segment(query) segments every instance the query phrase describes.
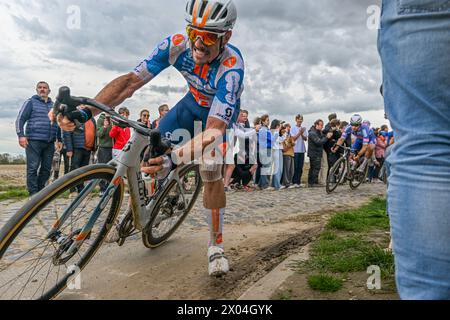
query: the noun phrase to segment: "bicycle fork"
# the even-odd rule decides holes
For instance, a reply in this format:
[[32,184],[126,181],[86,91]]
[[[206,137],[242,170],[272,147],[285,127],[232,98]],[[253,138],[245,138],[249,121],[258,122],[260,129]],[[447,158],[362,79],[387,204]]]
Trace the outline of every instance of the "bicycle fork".
[[[122,176],[116,173],[116,174],[112,181],[105,191],[98,204],[94,209],[88,221],[79,232],[76,232],[75,239],[71,239],[72,237],[66,237],[59,232],[59,228],[64,224],[78,206],[95,187],[99,184],[100,180],[95,180],[90,182],[71,203],[64,211],[60,219],[56,221],[51,230],[47,236],[47,239],[51,239],[67,249],[64,250],[64,256],[71,257],[76,254],[76,253],[90,234],[97,220],[107,205],[113,195],[122,182]],[[64,259],[63,263],[68,259]],[[58,261],[62,262],[59,259],[55,261]]]

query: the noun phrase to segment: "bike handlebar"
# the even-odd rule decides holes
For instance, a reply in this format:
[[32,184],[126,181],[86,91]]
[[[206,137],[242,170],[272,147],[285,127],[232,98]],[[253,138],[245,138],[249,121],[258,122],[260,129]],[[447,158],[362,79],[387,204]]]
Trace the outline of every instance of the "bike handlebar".
[[[139,133],[150,138],[150,144],[152,149],[151,154],[152,158],[162,155],[170,146],[170,142],[166,141],[162,141],[160,130],[153,130],[146,127],[138,122],[124,118],[113,109],[93,99],[85,97],[79,97],[71,96],[70,88],[66,86],[60,88],[54,104],[54,108],[53,109],[55,117],[59,114],[65,115],[77,109],[81,105],[91,106],[108,114],[111,116],[111,120],[117,123],[121,126],[130,127],[134,129]],[[73,120],[78,130],[82,127],[78,120]]]
[[339,145],[336,143],[333,147],[333,148],[338,147],[348,151],[351,151],[351,148],[340,145]]

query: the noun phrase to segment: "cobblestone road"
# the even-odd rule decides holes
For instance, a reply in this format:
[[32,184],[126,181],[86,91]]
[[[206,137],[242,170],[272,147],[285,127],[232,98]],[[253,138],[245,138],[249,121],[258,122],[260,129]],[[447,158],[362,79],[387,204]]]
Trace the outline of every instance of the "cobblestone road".
[[[357,207],[366,202],[369,198],[379,196],[385,196],[385,184],[366,184],[355,190],[350,190],[347,185],[342,186],[329,196],[323,188],[307,188],[291,189],[279,191],[262,191],[244,192],[238,191],[227,194],[227,210],[225,220],[226,224],[234,224],[247,223],[254,224],[279,222],[280,221],[302,215],[325,210],[341,210],[347,207]],[[202,199],[200,195],[192,212],[187,218],[185,222],[190,228],[202,227],[207,226],[202,208]],[[0,202],[0,226],[3,226],[8,220],[26,201],[15,202],[11,201]]]
[[[197,299],[224,298],[217,294],[217,289],[205,274],[205,253],[203,249],[207,235],[206,220],[200,196],[191,213],[177,232],[161,250],[149,250],[143,247],[139,233],[127,240],[125,247],[121,248],[114,244],[105,244],[93,262],[83,273],[84,291],[63,295],[62,298],[88,299],[141,298],[158,299],[193,298]],[[353,191],[347,185],[341,187],[333,194],[327,195],[323,188],[298,189],[275,191],[234,192],[228,195],[228,204],[225,218],[227,243],[231,251],[230,262],[239,272],[232,273],[228,280],[219,285],[229,288],[223,292],[230,292],[228,297],[238,297],[246,287],[264,275],[271,265],[265,267],[252,257],[260,254],[261,249],[281,241],[286,241],[285,237],[307,232],[307,228],[320,227],[326,220],[308,221],[331,210],[338,211],[361,206],[374,197],[385,195],[385,184],[370,184]],[[16,202],[7,201],[0,204],[0,227],[4,225],[26,201]],[[31,246],[26,242],[17,241],[17,248],[12,248],[10,258],[22,254],[22,248]],[[48,276],[47,265],[43,264],[45,268],[34,277],[41,279],[41,273]],[[49,224],[43,220],[35,226],[41,228]],[[27,240],[33,240],[33,227],[30,234],[26,235]],[[50,223],[55,216],[51,212],[48,216]],[[11,270],[15,274],[23,269]],[[253,260],[256,265],[248,265]],[[58,267],[56,277],[60,276]],[[317,216],[311,213],[322,213]],[[177,283],[176,289],[172,286]],[[179,291],[178,286],[184,289]],[[239,289],[234,288],[239,284]]]
[[[367,202],[368,198],[379,196],[384,196],[385,192],[386,186],[382,184],[363,185],[355,191],[350,190],[347,185],[339,188],[332,195],[327,195],[323,188],[305,188],[276,191],[235,192],[227,195],[227,210],[225,218],[226,223],[234,224],[245,223],[256,224],[265,223],[265,224],[277,222],[298,216],[325,210],[341,210],[347,207],[357,207]],[[202,203],[200,197],[195,206],[192,214],[186,219],[186,223],[192,226],[207,226],[201,209]]]

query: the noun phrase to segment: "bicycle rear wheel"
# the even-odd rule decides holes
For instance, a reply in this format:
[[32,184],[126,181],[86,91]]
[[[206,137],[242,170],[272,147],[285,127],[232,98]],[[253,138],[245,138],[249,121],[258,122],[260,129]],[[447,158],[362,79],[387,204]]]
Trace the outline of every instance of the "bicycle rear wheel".
[[368,169],[369,167],[367,163],[366,166],[363,172],[361,172],[357,169],[353,170],[352,174],[352,178],[349,182],[350,184],[350,188],[354,190],[358,188],[364,181],[366,178],[368,174]]
[[329,194],[333,192],[341,182],[345,173],[346,165],[346,161],[344,158],[340,158],[332,167],[330,170],[327,180],[326,187],[326,192]]
[[[180,178],[181,186],[174,180],[170,181],[163,191],[156,200],[153,213],[149,222],[143,230],[142,238],[145,246],[149,248],[154,248],[163,244],[177,229],[182,223],[192,208],[200,192],[202,184],[198,165],[188,165],[180,171]],[[186,199],[184,199],[179,188],[183,188]]]
[[[124,188],[123,183],[119,183],[116,188],[109,189],[110,197],[98,198],[98,185],[100,181],[111,182],[115,173],[115,168],[108,165],[93,165],[78,169],[62,177],[33,197],[20,209],[0,231],[0,299],[52,299],[65,288],[72,279],[74,274],[82,270],[99,248],[119,212],[123,196]],[[81,231],[90,219],[94,210],[98,206],[100,214],[89,233],[81,235]],[[77,240],[81,241],[79,249],[70,254],[70,247]],[[72,188],[81,190],[81,196],[69,193]],[[71,212],[64,221],[63,212]]]

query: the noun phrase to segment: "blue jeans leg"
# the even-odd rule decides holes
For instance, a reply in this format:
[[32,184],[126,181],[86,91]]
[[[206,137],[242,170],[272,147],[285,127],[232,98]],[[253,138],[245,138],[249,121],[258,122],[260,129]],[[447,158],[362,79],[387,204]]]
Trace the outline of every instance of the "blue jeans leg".
[[258,184],[260,188],[265,188],[269,186],[269,184],[271,168],[272,150],[270,149],[261,149],[260,152],[261,170],[259,184]]
[[293,184],[297,184],[300,185],[303,171],[304,162],[305,158],[305,154],[303,153],[295,153],[294,158],[294,171]]
[[396,135],[396,141],[387,160],[389,171],[388,205],[395,256],[397,285],[401,299],[450,299],[450,194],[450,7],[447,0],[424,1],[420,0],[384,0],[378,44],[383,66],[383,81],[386,112]]
[[31,196],[39,192],[38,179],[38,172],[41,160],[41,141],[28,140],[28,145],[26,149],[27,171],[27,188],[30,196]]
[[278,163],[273,165],[275,165],[275,168],[276,172],[272,177],[272,186],[276,189],[280,189],[281,187],[281,181],[283,170],[283,155],[281,150],[274,150],[274,162]]
[[53,156],[55,151],[55,147],[53,142],[48,142],[50,143],[46,143],[42,150],[41,157],[41,164],[38,175],[38,184],[39,190],[42,190],[46,185],[49,180],[51,172],[52,162]]

